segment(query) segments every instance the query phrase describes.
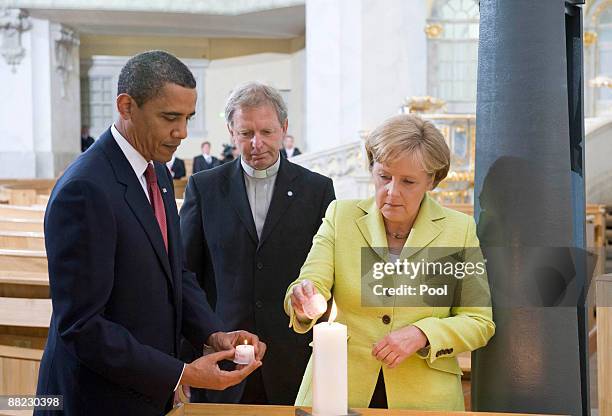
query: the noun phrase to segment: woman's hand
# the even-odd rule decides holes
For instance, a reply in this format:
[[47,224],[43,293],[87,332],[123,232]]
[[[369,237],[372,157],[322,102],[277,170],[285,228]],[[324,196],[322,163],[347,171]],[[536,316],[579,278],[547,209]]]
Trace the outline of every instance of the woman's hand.
[[294,286],[290,297],[292,306],[297,316],[298,320],[303,322],[307,322],[312,319],[308,318],[304,310],[304,306],[309,303],[311,299],[314,295],[318,293],[312,282],[306,279],[301,282],[301,283]]
[[425,334],[417,327],[413,325],[410,325],[390,333],[373,346],[372,354],[377,360],[381,361],[390,368],[394,368],[417,351],[428,344],[428,340]]

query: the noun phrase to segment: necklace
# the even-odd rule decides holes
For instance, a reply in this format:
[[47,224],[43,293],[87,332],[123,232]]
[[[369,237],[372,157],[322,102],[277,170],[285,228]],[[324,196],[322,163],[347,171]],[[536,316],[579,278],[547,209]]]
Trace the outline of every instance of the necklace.
[[387,235],[399,240],[403,240],[408,238],[409,234],[409,232],[405,234],[397,233],[391,233],[387,232]]

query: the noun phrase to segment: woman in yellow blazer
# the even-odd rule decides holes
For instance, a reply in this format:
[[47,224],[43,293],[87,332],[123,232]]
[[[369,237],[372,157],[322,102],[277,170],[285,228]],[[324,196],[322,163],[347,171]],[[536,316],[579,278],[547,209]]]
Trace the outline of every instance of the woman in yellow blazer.
[[[375,186],[375,196],[365,200],[334,201],[329,207],[298,279],[288,288],[285,300],[285,310],[295,331],[301,334],[309,331],[317,320],[306,317],[303,307],[318,292],[327,300],[333,297],[338,313],[336,321],[348,326],[348,402],[350,407],[384,407],[402,409],[465,410],[457,354],[483,347],[494,334],[489,292],[486,275],[477,281],[481,286],[480,300],[469,302],[463,298],[456,304],[432,306],[426,302],[417,307],[394,306],[397,302],[388,302],[378,308],[362,306],[361,258],[364,247],[385,261],[415,257],[422,248],[479,247],[474,220],[466,215],[441,206],[426,194],[448,174],[451,154],[442,135],[431,123],[409,114],[390,118],[370,134],[366,142],[366,149]],[[295,405],[310,406],[312,401],[312,357],[305,372]]]

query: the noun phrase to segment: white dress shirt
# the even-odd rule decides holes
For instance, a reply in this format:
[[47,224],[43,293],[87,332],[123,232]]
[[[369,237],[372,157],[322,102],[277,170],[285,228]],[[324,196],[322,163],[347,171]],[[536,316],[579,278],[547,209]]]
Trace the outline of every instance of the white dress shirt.
[[[151,162],[147,162],[145,158],[125,139],[113,124],[111,127],[111,133],[117,143],[130,164],[135,174],[138,179],[147,198],[150,201],[145,174],[146,169]],[[181,374],[174,389],[176,392],[183,374],[185,370],[186,364],[184,364]]]
[[145,174],[145,172],[149,163],[121,134],[113,124],[111,127],[111,133],[127,159],[140,183],[145,194],[150,202]]
[[274,189],[274,185],[280,164],[280,154],[277,160],[272,166],[264,170],[257,170],[249,166],[241,157],[241,165],[243,170],[247,194],[258,236],[260,238],[271,201]]
[[171,173],[173,178],[174,178],[175,174],[172,168],[176,157],[177,156],[173,155],[171,160],[168,162],[166,162],[166,165],[168,169]]
[[293,147],[289,149],[287,148],[285,148],[285,151],[288,159],[292,157],[293,157],[293,152],[294,154],[295,147]]

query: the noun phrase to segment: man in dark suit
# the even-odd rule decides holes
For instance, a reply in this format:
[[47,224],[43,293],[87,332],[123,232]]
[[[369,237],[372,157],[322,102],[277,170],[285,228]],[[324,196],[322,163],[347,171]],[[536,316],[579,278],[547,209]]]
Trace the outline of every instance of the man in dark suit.
[[84,152],[95,143],[94,138],[90,136],[89,131],[89,127],[87,126],[82,126],[81,133],[81,151]]
[[290,135],[286,135],[283,141],[283,147],[281,150],[281,155],[285,158],[292,158],[292,157],[300,155],[301,153],[300,149],[294,146],[294,137]]
[[213,170],[198,173],[190,178],[181,212],[181,225],[188,268],[195,272],[211,304],[229,328],[243,328],[256,332],[267,342],[270,359],[244,383],[223,392],[193,392],[192,400],[293,405],[311,351],[309,336],[292,333],[283,312],[283,300],[287,287],[299,274],[328,205],[335,197],[331,180],[281,158],[279,153],[288,124],[286,107],[279,93],[272,88],[258,83],[251,83],[238,88],[230,95],[225,112],[229,131],[242,156]]
[[[186,66],[167,52],[153,51],[137,55],[126,63],[119,77],[117,107],[120,117],[91,148],[73,163],[59,180],[51,195],[45,217],[45,233],[53,311],[47,344],[40,366],[37,395],[63,395],[63,415],[160,415],[172,407],[172,398],[179,384],[221,389],[238,383],[259,366],[265,347],[255,336],[245,331],[230,333],[221,332],[224,325],[213,313],[193,275],[183,268],[180,230],[171,177],[163,163],[169,160],[187,134],[187,121],[194,113],[196,99],[195,80]],[[257,362],[233,372],[220,372],[217,362],[233,357],[235,343],[245,340],[256,345]],[[200,349],[205,343],[218,351],[187,365],[177,358],[181,334]]]
[[173,156],[171,160],[168,162],[166,164],[174,180],[175,179],[180,179],[186,176],[186,171],[185,164],[183,160],[175,156]]
[[205,170],[211,169],[220,165],[221,164],[218,158],[211,156],[211,145],[209,141],[204,141],[201,146],[202,155],[196,156],[193,161],[193,174]]

